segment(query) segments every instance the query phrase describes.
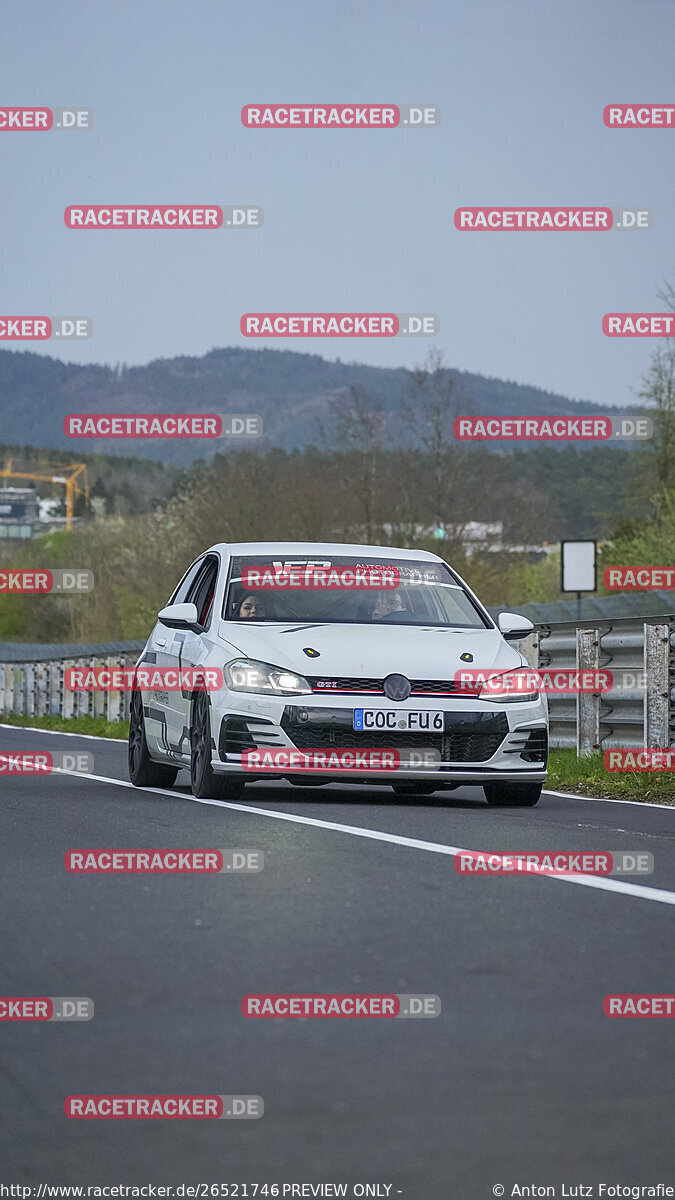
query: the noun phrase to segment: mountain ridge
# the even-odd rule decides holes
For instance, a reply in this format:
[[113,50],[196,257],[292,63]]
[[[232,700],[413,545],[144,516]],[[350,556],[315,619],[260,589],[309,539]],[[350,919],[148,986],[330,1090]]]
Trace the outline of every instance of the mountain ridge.
[[[11,427],[0,428],[0,441],[52,449],[68,448],[75,456],[78,445],[83,451],[117,455],[132,455],[184,465],[222,450],[226,445],[278,447],[288,450],[321,442],[321,428],[337,401],[354,386],[370,394],[385,408],[391,426],[410,392],[411,372],[405,368],[376,367],[289,350],[225,347],[212,349],[203,355],[156,359],[139,366],[68,363],[28,351],[0,350],[0,414],[11,415]],[[150,412],[191,413],[221,411],[258,413],[263,417],[264,437],[256,442],[205,442],[197,440],[71,439],[63,433],[63,418],[71,412]],[[591,401],[570,399],[534,386],[444,367],[444,373],[455,381],[457,398],[473,413],[512,416],[604,413],[617,416],[627,409],[603,407]]]

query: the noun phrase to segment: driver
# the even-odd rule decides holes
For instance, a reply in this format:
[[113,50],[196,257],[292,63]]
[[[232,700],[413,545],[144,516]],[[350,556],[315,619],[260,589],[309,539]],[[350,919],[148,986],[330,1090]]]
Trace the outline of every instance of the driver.
[[389,614],[406,610],[401,596],[398,590],[384,590],[378,592],[377,599],[372,612],[372,620],[378,620],[389,615]]
[[234,619],[251,619],[264,620],[266,616],[266,609],[264,599],[260,596],[254,593],[247,593],[242,599],[235,613]]

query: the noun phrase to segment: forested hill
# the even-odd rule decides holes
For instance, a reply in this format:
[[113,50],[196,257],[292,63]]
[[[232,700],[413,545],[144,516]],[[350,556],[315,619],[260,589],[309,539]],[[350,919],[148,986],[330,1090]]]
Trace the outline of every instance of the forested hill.
[[[263,416],[266,448],[277,446],[287,449],[320,442],[320,425],[325,424],[336,401],[354,386],[380,401],[390,414],[390,423],[396,426],[400,403],[410,396],[410,374],[404,369],[376,368],[287,350],[225,348],[213,350],[203,356],[162,359],[137,367],[68,364],[49,357],[22,351],[0,351],[0,442],[51,448],[67,447],[110,454],[134,454],[183,465],[223,445],[196,441],[104,440],[74,441],[63,436],[63,416],[75,412],[255,412]],[[572,415],[610,411],[590,402],[576,401],[530,386],[448,369],[447,374],[456,381],[456,393],[466,399],[472,412],[516,415],[565,413]]]

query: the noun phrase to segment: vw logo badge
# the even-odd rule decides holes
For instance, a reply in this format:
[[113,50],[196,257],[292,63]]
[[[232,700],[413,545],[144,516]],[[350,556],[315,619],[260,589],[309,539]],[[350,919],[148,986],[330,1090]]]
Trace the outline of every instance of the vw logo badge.
[[383,689],[384,693],[390,700],[397,701],[404,701],[411,695],[411,683],[406,677],[400,674],[390,674],[385,679],[383,683]]

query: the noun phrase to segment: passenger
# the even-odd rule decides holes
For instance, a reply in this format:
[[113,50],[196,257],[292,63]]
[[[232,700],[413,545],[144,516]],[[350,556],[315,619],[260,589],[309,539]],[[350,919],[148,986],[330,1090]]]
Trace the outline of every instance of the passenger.
[[372,620],[378,620],[392,613],[402,611],[406,611],[401,595],[397,590],[384,590],[377,593],[379,594],[372,613]]
[[266,607],[263,598],[254,593],[248,593],[242,599],[236,611],[234,619],[265,619],[266,615]]

